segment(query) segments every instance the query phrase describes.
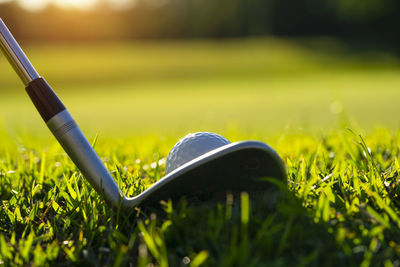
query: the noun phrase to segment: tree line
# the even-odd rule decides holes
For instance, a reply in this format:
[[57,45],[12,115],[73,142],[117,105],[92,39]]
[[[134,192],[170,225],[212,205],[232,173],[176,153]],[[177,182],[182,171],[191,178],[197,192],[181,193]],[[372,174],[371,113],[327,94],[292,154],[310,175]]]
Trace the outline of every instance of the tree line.
[[137,0],[133,7],[122,10],[116,10],[107,5],[107,1],[100,1],[96,8],[86,11],[60,9],[55,6],[51,5],[42,10],[33,12],[20,8],[15,1],[6,3],[0,4],[0,16],[10,24],[16,34],[25,39],[54,40],[87,40],[110,39],[147,39],[170,38],[215,38],[261,36],[302,36],[329,35],[349,39],[358,39],[397,46],[400,38],[398,31],[400,27],[400,19],[398,15],[400,8],[400,1],[395,0],[244,0]]

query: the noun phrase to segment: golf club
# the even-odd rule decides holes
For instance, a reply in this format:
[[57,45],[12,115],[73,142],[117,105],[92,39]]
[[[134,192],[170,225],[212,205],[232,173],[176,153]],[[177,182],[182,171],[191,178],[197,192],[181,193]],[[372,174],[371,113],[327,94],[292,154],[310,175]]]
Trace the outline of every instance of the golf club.
[[69,112],[47,82],[36,71],[0,17],[0,43],[2,51],[13,67],[26,87],[27,92],[33,103],[50,130],[74,163],[98,193],[104,196],[106,200],[116,206],[120,205],[124,208],[131,208],[140,205],[153,206],[158,205],[160,200],[177,199],[184,197],[190,200],[201,200],[211,198],[228,192],[257,191],[270,187],[268,183],[260,182],[258,178],[263,177],[272,177],[283,180],[286,178],[286,172],[282,161],[276,152],[266,144],[256,141],[246,141],[226,144],[198,156],[173,170],[141,194],[131,198],[126,197],[121,191],[113,178]]

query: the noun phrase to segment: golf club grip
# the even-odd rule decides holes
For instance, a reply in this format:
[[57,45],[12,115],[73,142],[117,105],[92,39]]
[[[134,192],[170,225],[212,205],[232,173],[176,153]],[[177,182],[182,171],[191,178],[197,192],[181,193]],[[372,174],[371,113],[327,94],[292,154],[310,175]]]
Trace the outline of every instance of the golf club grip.
[[32,101],[39,112],[44,121],[47,123],[52,117],[66,109],[64,105],[53,90],[51,88],[47,82],[42,78],[37,78],[26,85],[26,90]]
[[118,186],[95,151],[92,146],[84,135],[67,109],[51,88],[43,78],[38,78],[28,84],[26,90],[48,127],[71,159],[78,168],[99,194],[103,196],[114,205],[118,205],[120,199],[123,195]]

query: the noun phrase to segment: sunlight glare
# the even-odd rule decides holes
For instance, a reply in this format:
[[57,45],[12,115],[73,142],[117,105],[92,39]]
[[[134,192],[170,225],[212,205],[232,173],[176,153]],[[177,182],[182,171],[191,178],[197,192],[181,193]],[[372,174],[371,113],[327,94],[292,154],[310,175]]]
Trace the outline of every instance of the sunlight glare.
[[69,7],[73,8],[84,9],[89,9],[95,5],[97,1],[98,0],[53,0],[52,2],[56,4],[58,6],[65,8],[69,8]]
[[[92,8],[97,2],[97,0],[18,0],[19,4],[24,8],[32,11],[39,10],[44,8],[49,4],[51,3],[63,8],[73,8],[82,9],[84,10]],[[5,0],[0,0],[0,1],[4,1]]]
[[24,8],[31,11],[35,11],[40,10],[46,7],[51,1],[52,0],[19,0],[18,3]]

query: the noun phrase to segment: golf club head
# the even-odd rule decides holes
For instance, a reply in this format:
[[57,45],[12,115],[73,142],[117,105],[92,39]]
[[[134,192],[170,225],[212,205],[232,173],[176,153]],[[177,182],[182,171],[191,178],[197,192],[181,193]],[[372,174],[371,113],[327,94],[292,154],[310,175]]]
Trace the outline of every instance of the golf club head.
[[245,191],[251,193],[262,192],[273,186],[260,178],[267,177],[274,178],[282,181],[286,181],[286,173],[284,165],[281,159],[273,149],[264,143],[256,141],[243,141],[226,145],[209,152],[188,162],[165,176],[141,194],[133,198],[127,198],[123,204],[126,206],[160,207],[160,201],[166,201],[171,200],[174,202],[184,199],[189,202],[194,202],[210,200],[226,200],[226,193],[239,193]]

